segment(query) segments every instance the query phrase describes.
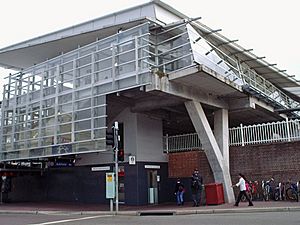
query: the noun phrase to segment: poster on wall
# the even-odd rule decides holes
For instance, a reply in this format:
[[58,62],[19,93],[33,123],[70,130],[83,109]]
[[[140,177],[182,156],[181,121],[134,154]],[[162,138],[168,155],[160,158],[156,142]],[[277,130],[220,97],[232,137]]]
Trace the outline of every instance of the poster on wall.
[[57,145],[52,147],[52,154],[55,155],[60,155],[68,153],[72,153],[72,144],[66,144],[64,145]]

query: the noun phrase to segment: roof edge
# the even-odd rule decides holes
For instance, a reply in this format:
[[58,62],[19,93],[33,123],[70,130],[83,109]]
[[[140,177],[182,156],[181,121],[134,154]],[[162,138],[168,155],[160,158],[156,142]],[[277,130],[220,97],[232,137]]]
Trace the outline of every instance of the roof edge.
[[[185,15],[169,5],[159,0],[151,0],[149,2],[131,7],[122,10],[107,14],[103,16],[74,25],[67,27],[48,33],[39,36],[23,41],[10,45],[0,49],[0,53],[3,53],[8,51],[17,49],[23,47],[22,45],[25,45],[26,43],[30,45],[30,42],[36,41],[40,39],[45,38],[48,36],[55,35],[61,33],[62,33],[71,29],[75,29],[81,26],[83,26],[97,21],[101,19],[103,19],[128,11],[134,10],[138,8],[147,6],[155,4],[178,16],[179,17],[183,18],[187,18],[189,17]],[[67,37],[74,36],[72,35],[68,36],[65,37]],[[37,44],[32,44],[35,45]]]

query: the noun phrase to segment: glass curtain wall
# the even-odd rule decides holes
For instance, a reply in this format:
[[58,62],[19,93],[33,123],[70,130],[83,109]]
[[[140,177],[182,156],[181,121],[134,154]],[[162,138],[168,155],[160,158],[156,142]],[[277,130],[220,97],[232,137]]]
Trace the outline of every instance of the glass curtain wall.
[[8,77],[7,84],[4,88],[1,127],[3,135],[0,160],[9,160],[35,158],[59,155],[92,152],[106,150],[105,138],[106,134],[106,95],[115,92],[148,84],[150,80],[149,71],[149,23],[141,25],[77,49]]

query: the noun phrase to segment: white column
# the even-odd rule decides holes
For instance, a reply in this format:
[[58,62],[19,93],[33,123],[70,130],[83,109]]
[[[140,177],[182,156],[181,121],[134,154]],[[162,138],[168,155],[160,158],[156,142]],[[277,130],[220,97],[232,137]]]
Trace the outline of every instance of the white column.
[[214,175],[215,182],[219,182],[223,184],[225,201],[229,203],[233,203],[235,201],[234,196],[233,190],[231,187],[232,184],[228,165],[226,165],[224,158],[215,138],[215,137],[207,119],[203,109],[200,103],[194,101],[185,102],[185,105],[193,124],[196,131],[200,139],[206,155]]
[[228,115],[228,110],[224,109],[220,109],[214,112],[214,134],[224,160],[224,162],[229,168],[229,134]]

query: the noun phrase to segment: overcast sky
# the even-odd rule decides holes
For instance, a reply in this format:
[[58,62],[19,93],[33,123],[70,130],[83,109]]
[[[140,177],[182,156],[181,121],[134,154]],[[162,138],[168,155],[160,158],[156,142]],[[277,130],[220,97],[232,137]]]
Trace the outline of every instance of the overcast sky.
[[[222,29],[221,33],[230,39],[239,39],[238,43],[246,49],[254,49],[253,53],[259,56],[266,56],[266,60],[270,63],[277,63],[278,69],[286,69],[288,74],[295,75],[297,79],[300,79],[300,15],[299,11],[300,7],[300,1],[294,0],[253,0],[249,1],[233,0],[165,0],[163,1],[185,14],[191,17],[202,17],[201,22],[207,25],[213,29]],[[112,0],[108,1],[100,0],[85,0],[81,1],[61,0],[2,0],[0,6],[0,48],[5,47],[38,36],[86,21],[130,7],[148,2],[148,0]],[[0,69],[1,81],[10,71]]]

